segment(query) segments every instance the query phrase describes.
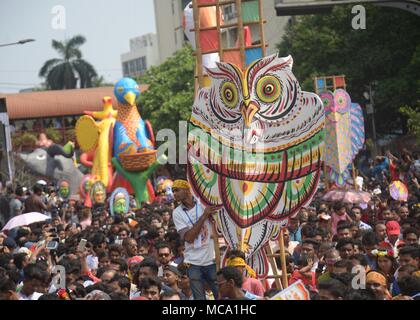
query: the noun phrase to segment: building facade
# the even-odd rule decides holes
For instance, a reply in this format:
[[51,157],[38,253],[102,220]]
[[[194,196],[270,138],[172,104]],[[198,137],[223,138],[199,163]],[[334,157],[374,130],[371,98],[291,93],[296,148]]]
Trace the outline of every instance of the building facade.
[[[156,26],[158,42],[159,62],[162,63],[169,57],[182,47],[186,41],[184,34],[182,25],[183,21],[183,11],[186,6],[192,0],[154,0]],[[263,0],[263,18],[268,22],[264,25],[265,37],[268,47],[267,54],[272,54],[277,51],[276,47],[280,43],[285,32],[285,29],[290,19],[289,17],[280,17],[276,15],[275,5],[279,0]],[[237,27],[223,30],[222,39],[222,43],[224,48],[234,47],[236,43],[238,34]],[[223,13],[225,24],[235,23],[236,19],[236,8],[235,4],[232,4],[223,6]],[[252,41],[257,43],[260,39],[257,25],[251,27],[251,31],[254,36]]]
[[156,34],[149,33],[145,35],[130,39],[130,52],[121,55],[122,68],[124,77],[130,77],[134,78],[142,75],[152,66],[159,64],[158,43]]

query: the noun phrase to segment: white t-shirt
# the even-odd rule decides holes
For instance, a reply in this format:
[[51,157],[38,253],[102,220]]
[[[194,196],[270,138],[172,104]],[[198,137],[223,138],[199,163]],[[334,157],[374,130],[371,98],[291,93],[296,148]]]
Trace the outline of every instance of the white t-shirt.
[[[184,262],[194,265],[201,266],[207,266],[215,263],[215,257],[214,244],[211,239],[212,227],[208,219],[204,224],[197,239],[192,244],[185,241]],[[204,212],[204,209],[197,201],[196,204],[191,210],[187,210],[183,205],[178,206],[173,212],[173,220],[178,232],[184,229],[191,229],[197,222]]]

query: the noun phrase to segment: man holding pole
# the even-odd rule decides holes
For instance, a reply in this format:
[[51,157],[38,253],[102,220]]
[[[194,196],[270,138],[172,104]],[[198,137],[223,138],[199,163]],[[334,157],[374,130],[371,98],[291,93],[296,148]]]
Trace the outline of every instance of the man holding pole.
[[212,229],[211,223],[209,219],[220,207],[216,206],[208,207],[205,210],[192,195],[189,183],[185,180],[175,180],[172,188],[175,201],[181,204],[173,211],[173,219],[177,230],[181,237],[185,241],[184,262],[188,267],[187,271],[193,294],[194,300],[206,300],[204,283],[206,283],[213,293],[216,300],[218,291],[216,285],[217,275],[216,277],[215,248],[214,243],[211,239]]

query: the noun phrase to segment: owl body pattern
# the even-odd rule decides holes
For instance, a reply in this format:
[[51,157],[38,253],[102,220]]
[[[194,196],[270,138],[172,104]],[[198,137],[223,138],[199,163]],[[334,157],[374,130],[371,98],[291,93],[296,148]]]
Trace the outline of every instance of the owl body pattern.
[[194,192],[205,205],[224,205],[218,216],[218,228],[231,248],[237,248],[243,250],[261,278],[267,273],[267,261],[261,249],[270,239],[276,237],[280,226],[287,222],[287,218],[298,211],[301,206],[310,201],[317,188],[320,172],[324,140],[324,114],[322,102],[315,94],[303,92],[291,71],[293,62],[291,57],[281,58],[273,55],[254,62],[244,73],[234,65],[220,63],[216,69],[209,69],[208,73],[212,80],[211,88],[201,89],[194,102],[192,116],[189,123],[188,152],[188,176]]
[[324,92],[320,96],[324,104],[326,116],[326,137],[325,141],[326,147],[326,153],[325,162],[329,169],[329,179],[339,186],[345,185],[346,181],[351,175],[351,169],[352,161],[363,146],[365,140],[364,133],[364,123],[363,112],[359,104],[352,103],[349,95],[344,89],[339,89],[334,92]]
[[143,148],[153,148],[151,142],[147,137],[147,133],[144,121],[140,116],[135,106],[118,105],[118,116],[115,124],[114,133],[115,131],[114,138],[115,139],[114,146],[114,154],[118,155],[122,153],[127,154],[132,154],[140,152]]

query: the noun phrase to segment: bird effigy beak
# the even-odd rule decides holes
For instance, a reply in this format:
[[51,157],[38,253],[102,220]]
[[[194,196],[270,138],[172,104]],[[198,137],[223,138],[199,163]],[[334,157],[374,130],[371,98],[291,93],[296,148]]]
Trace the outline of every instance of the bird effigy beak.
[[259,110],[260,109],[256,103],[252,101],[248,100],[244,100],[242,103],[241,107],[241,111],[244,119],[244,123],[247,128],[249,128],[255,115]]
[[125,101],[131,106],[134,106],[136,98],[136,95],[132,92],[127,92],[124,96]]

